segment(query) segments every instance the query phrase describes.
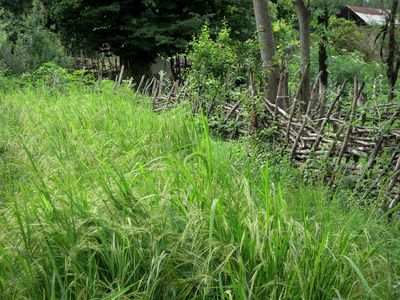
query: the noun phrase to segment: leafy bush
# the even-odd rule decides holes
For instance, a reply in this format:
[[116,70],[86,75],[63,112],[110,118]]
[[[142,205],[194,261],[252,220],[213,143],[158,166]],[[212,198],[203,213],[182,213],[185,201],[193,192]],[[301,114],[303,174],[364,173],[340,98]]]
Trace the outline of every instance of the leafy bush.
[[[0,89],[5,91],[9,90],[20,89],[24,87],[37,89],[42,88],[48,89],[52,91],[62,92],[67,92],[71,89],[78,89],[81,87],[94,86],[95,80],[94,76],[92,74],[88,74],[83,70],[77,70],[72,73],[52,62],[42,64],[36,71],[23,73],[19,76],[14,76],[6,75],[0,71]],[[106,89],[112,91],[114,82],[107,84],[104,79],[101,85],[107,85]],[[111,88],[107,87],[111,84]]]
[[0,89],[4,89],[8,87],[12,82],[12,78],[11,78],[7,76],[2,72],[0,72]]
[[333,17],[329,21],[329,27],[328,29],[330,46],[331,46],[330,50],[339,53],[344,51],[349,52],[358,51],[362,48],[363,44],[363,35],[359,28],[354,21],[344,20],[346,19]]
[[49,31],[46,27],[47,17],[43,6],[40,1],[33,1],[33,8],[30,15],[24,16],[22,20],[17,19],[9,13],[2,13],[4,17],[0,29],[0,68],[4,71],[9,74],[19,75],[25,72],[33,71],[45,63],[50,62],[54,62],[59,65],[66,66],[68,62],[65,57],[64,50],[57,35]]
[[377,33],[373,27],[362,28],[362,27],[356,25],[355,22],[347,20],[341,18],[331,17],[329,22],[330,22],[328,30],[329,38],[329,50],[334,53],[353,52],[360,52],[365,60],[375,60],[379,58],[378,52],[375,48],[374,40]]
[[223,26],[215,42],[210,35],[210,29],[207,24],[202,27],[201,33],[198,37],[194,37],[192,42],[190,42],[190,57],[192,60],[192,68],[191,75],[193,78],[197,78],[201,80],[205,78],[215,78],[213,79],[223,78],[227,75],[227,71],[229,67],[233,73],[236,68],[237,56],[231,46],[230,30],[227,26],[227,23],[223,23]]
[[366,62],[363,58],[362,54],[358,51],[352,52],[344,52],[341,54],[334,55],[330,55],[328,59],[328,66],[330,74],[330,79],[331,87],[340,84],[344,79],[348,79],[351,83],[353,81],[356,74],[360,78],[365,81],[369,82],[373,81],[374,76],[377,76],[380,72],[380,65],[376,62]]
[[233,47],[235,52],[237,56],[237,66],[239,70],[246,70],[251,67],[253,70],[259,70],[262,68],[261,53],[260,55],[259,43],[258,39],[257,32],[255,32],[252,38],[244,42],[236,41]]
[[[329,77],[328,78],[328,88],[336,91],[338,85],[342,84],[343,80],[347,79],[351,84],[354,80],[355,75],[357,75],[359,79],[366,82],[366,89],[373,85],[374,77],[381,78],[382,70],[380,63],[373,61],[365,61],[363,54],[357,50],[351,52],[343,51],[339,52],[330,52],[327,61]],[[299,72],[300,56],[296,53],[288,66],[291,77],[290,84],[293,94],[297,88],[297,83],[299,80]],[[313,83],[319,72],[318,61],[318,49],[312,46],[311,51],[311,72],[312,81]],[[383,83],[385,85],[385,79]]]

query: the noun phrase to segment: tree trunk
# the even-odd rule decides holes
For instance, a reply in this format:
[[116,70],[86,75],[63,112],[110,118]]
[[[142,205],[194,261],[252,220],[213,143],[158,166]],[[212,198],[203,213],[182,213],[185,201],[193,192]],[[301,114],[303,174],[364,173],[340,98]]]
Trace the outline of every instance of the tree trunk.
[[389,39],[387,63],[388,90],[388,102],[391,102],[393,99],[394,87],[396,83],[398,75],[400,64],[400,59],[398,51],[398,44],[395,35],[396,19],[398,4],[398,0],[392,0],[392,6],[391,11],[389,15],[389,24],[388,31]]
[[326,33],[329,23],[329,14],[326,9],[322,15],[318,16],[318,25],[322,27],[323,31],[319,45],[319,72],[323,71],[322,72],[321,77],[321,85],[322,95],[320,110],[320,114],[319,112],[320,117],[323,117],[325,113],[326,99],[326,94],[328,83],[328,67],[326,61],[328,57],[327,54],[327,47],[328,39]]
[[301,93],[299,98],[302,105],[302,110],[305,111],[308,106],[310,99],[310,68],[306,68],[310,62],[310,23],[311,19],[310,4],[305,5],[304,0],[292,0],[298,17],[300,28],[300,59],[301,75],[305,77],[303,83]]
[[275,63],[276,44],[275,43],[274,33],[271,20],[268,2],[268,0],[253,0],[256,23],[260,44],[260,48],[261,56],[263,64],[263,69],[267,72],[268,88],[268,93],[267,98],[273,103],[275,103],[278,90],[279,81],[280,75],[279,69],[279,65]]

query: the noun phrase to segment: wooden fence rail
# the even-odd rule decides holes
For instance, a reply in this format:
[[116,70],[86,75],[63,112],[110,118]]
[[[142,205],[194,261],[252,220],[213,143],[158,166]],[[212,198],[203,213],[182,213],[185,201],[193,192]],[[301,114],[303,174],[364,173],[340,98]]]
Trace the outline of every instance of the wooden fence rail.
[[[400,103],[392,103],[370,107],[360,104],[364,85],[356,80],[351,107],[345,112],[337,109],[347,82],[343,82],[336,96],[323,116],[312,112],[312,106],[317,107],[318,103],[311,103],[304,115],[294,100],[290,108],[284,109],[262,96],[257,99],[265,106],[263,111],[254,119],[247,117],[253,113],[251,108],[244,105],[244,99],[239,99],[234,102],[228,97],[228,101],[207,102],[201,96],[190,93],[186,83],[182,88],[175,83],[170,90],[160,94],[161,81],[154,78],[143,86],[144,77],[136,92],[150,93],[154,112],[161,112],[176,108],[180,105],[190,106],[194,114],[200,113],[200,105],[210,118],[218,111],[219,115],[224,112],[221,122],[225,123],[230,120],[241,121],[235,123],[243,125],[233,129],[228,136],[232,138],[241,135],[250,134],[265,130],[272,133],[272,139],[280,148],[288,153],[292,162],[311,173],[313,169],[318,169],[318,175],[322,172],[325,180],[332,186],[336,186],[343,174],[352,179],[356,186],[361,182],[364,193],[359,202],[364,204],[380,196],[381,205],[387,210],[395,207],[400,201],[400,185],[399,181],[400,165],[400,130],[398,121],[400,112]],[[256,93],[255,89],[243,97]],[[365,111],[369,111],[368,118]]]
[[82,56],[84,55],[72,57],[73,63],[70,67],[70,71],[81,70],[85,70],[88,74],[92,74],[96,79],[103,78],[108,78],[114,80],[116,76],[120,73],[121,67],[117,57],[101,54],[97,54],[95,58],[89,58]]
[[[363,92],[364,84],[355,79],[353,96],[350,107],[343,104],[342,97],[347,81],[344,81],[328,108],[322,107],[326,104],[319,93],[319,75],[312,89],[311,98],[306,111],[298,103],[301,81],[292,102],[290,95],[281,88],[275,101],[266,98],[262,93],[261,84],[255,84],[254,75],[250,70],[248,81],[248,92],[240,94],[241,98],[234,101],[229,96],[234,92],[228,88],[233,86],[230,77],[226,78],[221,98],[216,101],[205,100],[202,96],[192,92],[188,82],[180,86],[177,80],[168,91],[162,84],[163,79],[141,77],[139,84],[133,83],[133,77],[128,84],[139,93],[151,96],[154,112],[164,112],[178,107],[189,106],[193,114],[199,114],[201,110],[211,118],[215,115],[219,116],[221,124],[225,124],[231,120],[237,125],[225,136],[232,138],[249,134],[257,134],[263,131],[267,132],[277,147],[288,153],[291,161],[305,170],[303,175],[318,174],[334,188],[344,175],[363,191],[358,203],[365,204],[379,197],[382,210],[388,210],[400,205],[400,128],[399,123],[400,103],[391,103],[367,107],[366,96]],[[75,67],[79,69],[92,70],[98,75],[98,83],[101,90],[101,77],[110,77],[115,79],[114,90],[118,89],[125,69],[105,56],[101,59],[76,59]],[[288,86],[283,80],[288,78],[283,72],[279,87]],[[371,96],[376,100],[376,95]]]

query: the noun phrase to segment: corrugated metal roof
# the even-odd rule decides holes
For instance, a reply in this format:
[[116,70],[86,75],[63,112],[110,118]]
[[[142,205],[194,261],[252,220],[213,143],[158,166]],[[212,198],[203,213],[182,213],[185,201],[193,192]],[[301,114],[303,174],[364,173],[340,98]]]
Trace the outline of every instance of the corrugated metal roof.
[[365,22],[368,24],[374,24],[383,25],[386,23],[388,15],[390,12],[390,10],[380,9],[361,7],[346,5],[347,8],[351,10],[359,17]]

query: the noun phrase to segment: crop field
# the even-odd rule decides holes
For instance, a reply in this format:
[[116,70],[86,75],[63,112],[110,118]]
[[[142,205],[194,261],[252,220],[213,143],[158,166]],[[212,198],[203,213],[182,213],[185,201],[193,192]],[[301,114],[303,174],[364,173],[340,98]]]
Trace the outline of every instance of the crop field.
[[400,295],[400,239],[397,224],[377,212],[379,207],[362,208],[348,203],[345,190],[330,191],[322,182],[304,182],[289,163],[269,161],[265,152],[249,152],[245,141],[220,141],[209,132],[207,118],[176,109],[160,114],[154,114],[147,99],[122,87],[117,91],[94,92],[91,88],[76,85],[63,92],[51,89],[27,87],[0,92],[0,299],[398,299]]

